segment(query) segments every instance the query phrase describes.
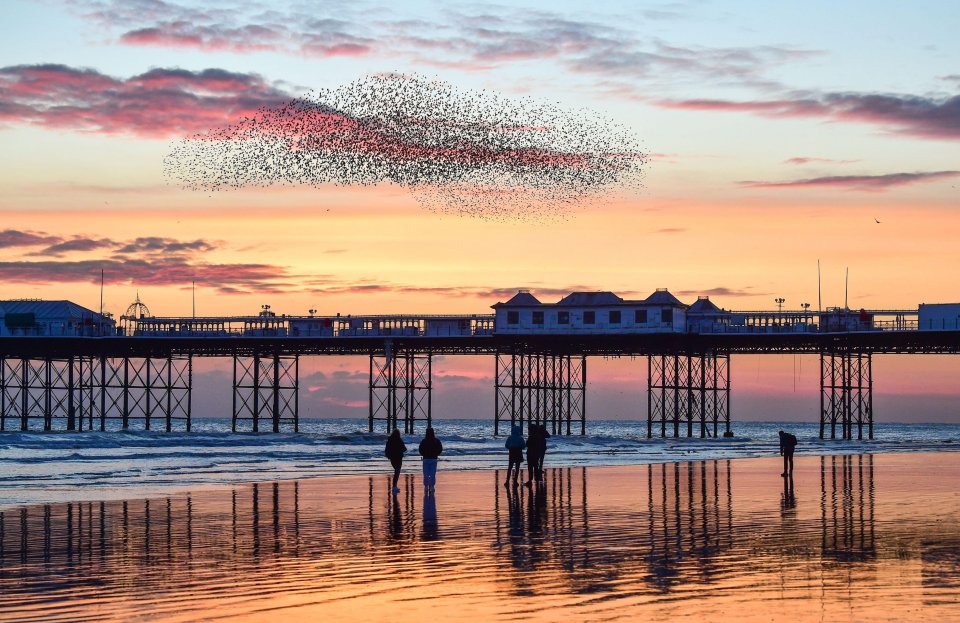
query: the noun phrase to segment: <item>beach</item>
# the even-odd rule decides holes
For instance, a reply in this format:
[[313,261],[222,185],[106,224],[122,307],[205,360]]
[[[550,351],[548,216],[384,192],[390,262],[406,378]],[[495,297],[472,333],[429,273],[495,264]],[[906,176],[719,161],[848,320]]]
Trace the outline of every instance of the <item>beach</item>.
[[167,496],[27,505],[0,511],[0,621],[149,621],[480,620],[876,620],[950,620],[960,617],[960,492],[960,453],[798,456],[792,490],[781,475],[780,457],[548,469],[544,487],[503,487],[503,470],[440,471],[435,494],[425,494],[419,474],[405,473],[394,497],[386,474],[332,477],[227,485]]

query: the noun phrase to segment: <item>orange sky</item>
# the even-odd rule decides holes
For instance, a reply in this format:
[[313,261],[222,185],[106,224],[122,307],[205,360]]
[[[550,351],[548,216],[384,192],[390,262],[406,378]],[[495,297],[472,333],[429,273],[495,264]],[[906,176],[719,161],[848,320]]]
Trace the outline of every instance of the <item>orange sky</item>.
[[[705,293],[726,309],[772,309],[780,296],[789,310],[817,300],[817,261],[821,262],[823,306],[843,304],[845,268],[850,270],[850,307],[911,309],[921,302],[960,302],[957,140],[960,45],[951,28],[956,11],[938,2],[915,8],[873,5],[770,7],[765,3],[594,7],[533,3],[493,12],[457,4],[442,14],[416,1],[392,7],[371,23],[361,2],[327,22],[305,19],[294,4],[279,3],[269,19],[237,1],[232,11],[208,11],[205,2],[170,1],[163,16],[122,2],[72,2],[53,12],[23,0],[11,0],[0,28],[0,142],[0,298],[66,298],[97,309],[100,267],[106,269],[105,309],[119,316],[138,293],[155,315],[189,314],[193,280],[199,315],[256,313],[264,303],[279,313],[485,313],[514,288],[528,288],[549,303],[571,289],[609,290],[635,298],[664,286],[688,302]],[[615,187],[585,199],[563,219],[479,218],[430,212],[405,187],[390,185],[251,189],[212,193],[187,190],[164,174],[163,161],[183,136],[236,123],[241,117],[315,89],[332,89],[384,71],[423,75],[464,91],[493,90],[512,103],[527,97],[568,111],[589,110],[637,139],[649,155],[640,187]],[[931,393],[954,393],[951,377],[936,374]],[[284,36],[257,40],[255,25]],[[906,362],[889,382],[909,376]],[[830,10],[830,29],[815,18]]]

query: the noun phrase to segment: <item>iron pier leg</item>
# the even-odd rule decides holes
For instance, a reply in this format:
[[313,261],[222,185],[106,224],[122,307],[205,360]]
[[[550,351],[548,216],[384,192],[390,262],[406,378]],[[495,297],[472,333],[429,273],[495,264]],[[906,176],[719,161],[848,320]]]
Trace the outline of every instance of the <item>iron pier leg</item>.
[[74,399],[75,384],[74,373],[74,356],[68,357],[68,376],[67,399],[67,430],[72,432],[76,430],[76,419]]
[[[873,391],[872,368],[872,354],[868,353],[867,355],[868,377],[868,395],[867,399],[868,419],[868,439],[873,440],[874,436],[873,431]],[[872,469],[872,456],[871,458],[871,471]],[[872,472],[871,474],[871,484],[872,482]]]
[[44,399],[44,431],[48,432],[52,430],[52,388],[53,384],[52,373],[52,359],[46,358],[43,362],[43,379],[44,385],[43,389]]
[[369,357],[369,378],[370,382],[368,386],[368,394],[369,398],[368,403],[369,408],[368,427],[368,432],[373,432],[374,428],[374,356],[372,352]]
[[[172,388],[173,384],[172,381],[173,361],[172,356],[168,356],[166,362],[166,385],[165,432],[171,432],[172,428],[172,401],[173,393]],[[233,429],[235,433],[235,415],[233,421]],[[235,387],[233,393],[235,402]],[[234,373],[235,375],[235,366]]]
[[824,359],[825,355],[822,351],[819,355],[821,388],[820,397],[819,438],[824,440],[825,426],[825,419],[826,415],[824,395],[825,391],[824,381],[825,377],[825,364]]
[[122,424],[122,430],[128,430],[129,422],[129,392],[130,388],[129,383],[129,358],[124,356],[123,361],[124,372],[123,387],[123,401]]
[[[144,424],[145,430],[149,431],[151,427],[152,393],[152,388],[151,383],[152,377],[151,372],[151,368],[153,364],[152,358],[147,357],[145,361],[145,393],[144,398],[145,402],[144,419]],[[166,390],[169,395],[170,389],[168,384]]]
[[254,433],[259,432],[260,400],[260,388],[261,364],[259,354],[254,354],[253,361],[253,408],[252,429]]
[[581,397],[581,435],[585,435],[587,412],[586,408],[587,382],[587,361],[586,356],[583,355],[581,367],[581,383],[580,387]]
[[499,435],[500,407],[500,367],[500,353],[496,352],[494,357],[495,365],[495,373],[494,377],[495,383],[495,389],[494,393],[495,397],[494,422],[494,433],[495,437]]
[[272,428],[274,433],[280,432],[280,357],[276,353],[273,358],[273,378],[272,389],[273,393],[272,416]]
[[22,405],[21,414],[21,430],[26,432],[29,428],[29,380],[29,361],[26,359],[21,359],[21,401]]
[[187,432],[191,432],[192,428],[192,354],[188,354],[187,359],[187,393],[186,398],[187,402],[186,417],[186,428]]
[[235,434],[237,431],[238,414],[237,407],[238,388],[237,383],[237,369],[239,364],[238,355],[234,352],[233,359],[233,381],[232,404],[232,425],[231,429]]
[[511,422],[511,435],[516,421],[516,415],[517,411],[516,406],[518,389],[516,380],[517,362],[517,357],[516,353],[511,353]]
[[427,382],[426,386],[427,400],[427,426],[432,428],[432,353],[427,353]]
[[652,356],[648,356],[647,359],[647,415],[647,437],[648,439],[652,438],[653,420],[653,389],[652,382],[653,378],[652,373],[653,362],[652,361]]
[[6,375],[7,361],[1,354],[0,356],[0,432],[4,432],[6,429],[7,405],[6,406],[7,390]]
[[294,361],[294,372],[295,376],[294,385],[294,432],[299,433],[299,354],[296,354]]

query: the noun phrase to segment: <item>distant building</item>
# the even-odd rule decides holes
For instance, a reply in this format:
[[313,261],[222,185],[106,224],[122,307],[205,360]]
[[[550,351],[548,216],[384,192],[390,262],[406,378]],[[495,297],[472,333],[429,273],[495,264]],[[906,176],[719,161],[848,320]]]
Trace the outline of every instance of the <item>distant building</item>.
[[960,330],[960,303],[953,303],[951,304],[920,304],[918,311],[918,330]]
[[720,308],[710,300],[708,296],[702,296],[686,310],[688,330],[693,333],[714,333],[727,331],[731,325],[732,313]]
[[98,313],[66,300],[53,301],[37,300],[0,300],[0,336],[109,336],[116,335],[116,322],[106,314],[102,316]]
[[552,304],[542,303],[526,290],[521,290],[507,302],[501,302],[492,306],[496,313],[495,330],[496,334],[525,333],[608,333],[686,332],[686,306],[665,289],[658,289],[644,300],[626,300],[611,292],[574,292]]

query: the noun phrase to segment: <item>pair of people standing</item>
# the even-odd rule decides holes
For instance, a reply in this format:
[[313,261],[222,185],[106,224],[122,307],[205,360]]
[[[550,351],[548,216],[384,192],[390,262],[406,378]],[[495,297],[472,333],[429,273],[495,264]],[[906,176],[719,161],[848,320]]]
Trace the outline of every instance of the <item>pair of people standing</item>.
[[[431,490],[435,487],[438,459],[443,450],[441,441],[435,435],[433,427],[427,427],[424,438],[419,445],[419,452],[422,459],[424,486]],[[385,455],[390,461],[394,469],[393,482],[393,493],[399,493],[398,482],[404,455],[407,450],[398,429],[394,429],[387,440],[385,448]]]
[[514,485],[519,484],[520,467],[523,460],[523,450],[527,449],[527,463],[528,479],[525,486],[532,486],[533,481],[540,482],[544,481],[543,468],[543,463],[547,447],[547,439],[550,435],[545,426],[530,423],[528,430],[528,439],[523,439],[521,426],[513,426],[511,434],[506,440],[505,445],[509,452],[509,461],[505,486],[509,486],[511,472],[513,472]]

